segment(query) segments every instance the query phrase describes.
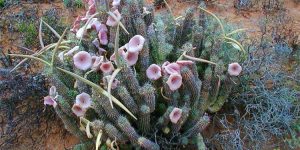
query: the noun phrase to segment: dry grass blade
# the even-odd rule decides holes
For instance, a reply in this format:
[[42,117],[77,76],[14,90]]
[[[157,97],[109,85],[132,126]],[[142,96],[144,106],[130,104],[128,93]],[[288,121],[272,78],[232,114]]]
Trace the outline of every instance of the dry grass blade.
[[102,130],[100,130],[97,136],[96,143],[96,150],[98,150],[101,144]]
[[137,120],[137,119],[121,102],[113,96],[111,95],[106,91],[96,84],[78,75],[74,73],[58,67],[55,67],[59,70],[65,73],[70,75],[75,78],[85,83],[95,89],[99,94],[103,94],[105,96],[109,98],[110,95],[112,97],[112,101],[117,105],[120,107],[131,116],[135,119]]
[[60,38],[61,36],[48,24],[42,20],[42,21],[54,34],[57,38]]
[[27,55],[15,54],[7,54],[10,56],[21,57],[29,59],[33,59],[41,62],[45,64],[50,66],[50,63],[42,59],[31,55]]
[[42,25],[43,21],[42,23],[42,17],[40,22],[39,29],[39,33],[38,34],[41,47],[42,48],[46,47],[45,46],[43,42],[42,35]]
[[111,91],[112,85],[112,84],[117,74],[120,72],[121,68],[117,68],[113,73],[110,78],[110,79],[108,83],[108,94],[110,95],[109,98],[110,103],[112,108],[113,108],[112,99]]
[[60,45],[63,40],[64,35],[65,36],[67,29],[68,28],[66,28],[63,33],[61,37],[57,43],[53,51],[51,65],[53,70],[53,68],[54,62],[56,57],[55,57]]
[[184,57],[188,59],[196,61],[210,64],[217,65],[216,63],[203,59],[190,56],[189,56],[185,54],[183,54]]

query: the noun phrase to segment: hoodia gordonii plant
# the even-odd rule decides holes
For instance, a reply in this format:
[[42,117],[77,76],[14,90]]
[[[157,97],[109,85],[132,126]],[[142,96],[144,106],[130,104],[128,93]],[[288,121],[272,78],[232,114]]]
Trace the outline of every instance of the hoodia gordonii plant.
[[[164,15],[154,14],[152,6],[146,6],[142,0],[116,0],[112,1],[104,0],[86,0],[85,4],[88,9],[85,16],[78,17],[72,26],[71,33],[67,34],[67,30],[61,35],[44,22],[39,26],[46,25],[59,38],[59,42],[44,46],[41,32],[39,37],[42,49],[33,55],[11,55],[25,58],[20,64],[28,59],[35,59],[45,64],[44,72],[50,81],[51,87],[48,95],[44,99],[44,104],[53,106],[57,114],[62,120],[67,130],[80,139],[81,144],[76,145],[73,149],[98,149],[102,146],[112,149],[118,147],[122,149],[138,147],[151,150],[166,149],[180,149],[184,147],[196,146],[194,139],[204,147],[201,132],[208,126],[211,121],[209,114],[219,111],[231,92],[232,87],[236,85],[242,68],[237,62],[243,58],[238,50],[243,51],[241,44],[232,38],[235,32],[227,33],[219,19],[213,14],[201,7],[188,9],[183,19],[175,19],[171,12]],[[212,16],[221,27],[221,31],[209,33],[211,29],[209,25],[208,16]],[[200,14],[197,18],[194,14],[199,9]],[[214,37],[210,34],[219,35]]]

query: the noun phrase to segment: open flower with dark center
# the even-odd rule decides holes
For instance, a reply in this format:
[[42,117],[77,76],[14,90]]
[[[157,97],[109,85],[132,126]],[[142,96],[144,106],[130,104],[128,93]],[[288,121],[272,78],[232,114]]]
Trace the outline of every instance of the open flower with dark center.
[[161,73],[161,69],[160,66],[156,65],[157,64],[154,64],[150,65],[146,71],[146,73],[147,77],[151,80],[155,80],[159,79],[162,75]]
[[80,104],[77,104],[75,103],[72,108],[73,113],[77,116],[79,117],[83,117],[86,112],[86,108],[85,110]]
[[139,35],[135,35],[135,36],[131,38],[127,45],[127,50],[130,52],[138,52],[142,50],[143,49],[144,41],[145,43],[145,38],[143,36]]
[[171,122],[175,124],[176,124],[181,117],[182,115],[182,109],[177,108],[175,107],[172,111],[169,116]]
[[233,76],[237,76],[241,73],[242,69],[242,67],[237,63],[232,63],[228,65],[228,71],[229,75]]
[[171,90],[173,91],[179,89],[182,84],[182,76],[180,74],[176,73],[172,74],[171,74],[168,79],[166,83],[167,83],[170,89]]
[[115,18],[111,16],[108,16],[108,18],[106,24],[106,25],[111,26],[116,26],[119,22],[121,19],[121,15],[118,10],[117,8],[113,13],[115,16]]
[[92,64],[92,59],[91,55],[87,52],[85,51],[81,51],[77,53],[73,56],[73,59],[75,67],[81,70],[85,70],[84,71],[90,68]]
[[138,57],[139,53],[137,52],[131,52],[127,51],[125,54],[125,56],[124,56],[126,61],[128,65],[128,66],[132,66],[135,65],[138,59]]
[[101,71],[104,73],[111,73],[114,69],[114,67],[111,61],[106,61],[108,62],[103,62],[100,66]]
[[54,109],[57,105],[57,101],[56,103],[55,99],[50,96],[46,96],[45,98],[44,96],[44,105],[49,105],[54,107]]
[[85,109],[90,107],[92,103],[90,95],[84,92],[76,96],[76,104],[80,105],[81,107]]

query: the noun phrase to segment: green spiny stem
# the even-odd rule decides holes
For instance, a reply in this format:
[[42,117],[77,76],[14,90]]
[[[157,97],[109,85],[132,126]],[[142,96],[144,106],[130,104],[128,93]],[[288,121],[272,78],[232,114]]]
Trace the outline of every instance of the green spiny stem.
[[141,89],[140,94],[141,92],[141,97],[145,98],[144,99],[144,103],[150,108],[150,112],[154,112],[156,103],[155,90],[152,86],[151,84],[146,83]]
[[107,123],[107,125],[106,123],[104,129],[105,133],[110,137],[108,138],[115,139],[120,142],[124,142],[128,141],[124,135],[112,124],[111,123]]
[[172,111],[173,111],[174,107],[173,106],[169,106],[166,111],[163,115],[164,116],[161,116],[158,120],[158,124],[163,127],[167,125],[170,121],[170,120],[169,116]]
[[200,117],[196,124],[191,128],[185,132],[183,133],[183,137],[192,137],[196,135],[202,131],[209,125],[210,121],[210,119],[208,115],[206,114],[202,117]]
[[77,123],[74,118],[72,118],[65,114],[61,109],[62,108],[56,107],[55,106],[55,111],[57,114],[61,119],[64,124],[65,128],[71,133],[77,137],[82,141],[86,141],[88,140],[86,136],[79,130],[78,126],[76,126]]
[[[192,99],[191,100],[191,104],[194,105],[195,105],[196,100],[197,101],[199,101],[200,96],[201,88],[202,85],[198,83],[197,82],[195,78],[196,78],[188,67],[183,67],[181,70],[181,74],[183,78],[183,83],[185,86],[185,88],[189,89],[191,92]],[[195,107],[197,107],[196,105]]]
[[138,140],[138,144],[143,148],[147,150],[159,150],[160,149],[159,145],[143,137],[140,137]]
[[116,90],[116,95],[118,95],[120,99],[124,104],[124,105],[130,109],[133,114],[137,114],[138,112],[138,107],[132,96],[130,94],[126,88],[127,87],[125,87],[121,85],[119,85]]
[[[61,68],[57,67],[55,67],[59,70],[74,77],[75,78],[82,81],[87,84],[93,88],[98,92],[101,94],[105,95],[107,97],[111,96],[103,89],[99,86],[92,82],[76,74]],[[137,119],[123,104],[118,100],[114,97],[112,95],[112,101],[124,110],[131,116],[135,119],[137,120]]]
[[140,108],[140,117],[138,125],[139,125],[139,129],[144,133],[148,133],[150,130],[150,110],[149,106],[145,105],[142,105]]

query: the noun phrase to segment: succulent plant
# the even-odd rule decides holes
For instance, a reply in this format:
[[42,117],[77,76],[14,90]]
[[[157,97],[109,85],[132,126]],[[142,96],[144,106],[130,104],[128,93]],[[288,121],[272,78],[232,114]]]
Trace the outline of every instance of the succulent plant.
[[[243,48],[241,44],[232,38],[238,30],[228,33],[219,18],[215,15],[201,7],[199,7],[202,12],[197,18],[193,15],[196,9],[187,9],[184,19],[175,20],[171,12],[164,15],[160,14],[156,16],[153,12],[153,6],[145,6],[143,0],[127,0],[121,1],[115,0],[111,3],[105,0],[85,0],[88,9],[85,16],[78,17],[74,23],[70,33],[65,32],[61,35],[52,29],[52,32],[59,38],[58,42],[45,46],[38,52],[32,55],[24,55],[14,54],[10,56],[26,57],[24,59],[35,59],[45,64],[44,72],[50,81],[51,85],[49,96],[45,97],[44,104],[53,106],[58,116],[62,119],[66,129],[80,139],[82,143],[74,149],[90,149],[94,147],[98,149],[104,143],[111,148],[117,146],[125,148],[125,144],[131,143],[130,147],[139,147],[150,150],[167,149],[177,149],[193,145],[192,140],[197,138],[199,147],[205,147],[201,133],[208,126],[211,121],[209,113],[214,113],[220,110],[230,94],[231,88],[237,84],[237,80],[243,68],[237,63],[244,58]],[[210,14],[217,22],[209,22],[208,17],[202,13]],[[220,25],[221,31],[210,32],[216,29],[215,25]],[[208,22],[215,28],[207,26]],[[42,44],[42,36],[39,40]]]

